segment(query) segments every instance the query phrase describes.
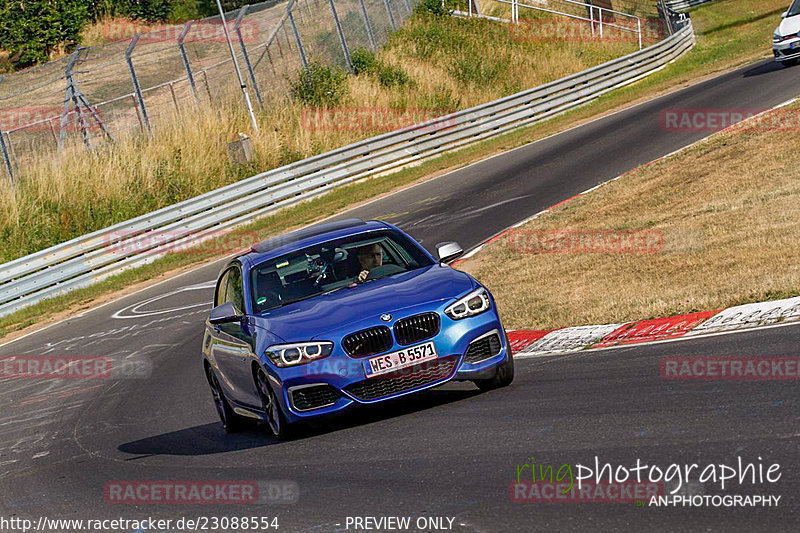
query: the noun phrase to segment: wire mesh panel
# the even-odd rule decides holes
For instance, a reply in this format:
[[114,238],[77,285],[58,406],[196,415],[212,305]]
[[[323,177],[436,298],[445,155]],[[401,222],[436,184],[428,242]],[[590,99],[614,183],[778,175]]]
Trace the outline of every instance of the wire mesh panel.
[[[129,136],[148,134],[161,127],[171,126],[194,107],[242,102],[242,96],[220,16],[178,24],[165,24],[154,28],[129,20],[111,20],[98,29],[109,43],[95,47],[81,47],[67,57],[0,78],[0,124],[2,155],[18,170],[36,158],[47,157],[58,150],[79,144],[91,148]],[[288,81],[311,61],[343,69],[349,69],[349,52],[359,48],[376,48],[386,42],[391,31],[406,20],[417,2],[409,0],[272,0],[226,13],[225,19],[244,82],[254,90],[257,104],[264,107],[288,94]]]

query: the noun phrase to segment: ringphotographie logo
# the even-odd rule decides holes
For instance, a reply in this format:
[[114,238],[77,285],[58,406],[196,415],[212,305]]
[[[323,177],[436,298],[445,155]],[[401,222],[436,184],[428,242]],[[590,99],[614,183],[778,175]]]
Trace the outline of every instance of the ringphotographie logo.
[[[760,455],[756,461],[747,461],[738,455],[733,462],[687,463],[673,463],[666,465],[649,464],[638,457],[632,465],[603,462],[595,455],[593,463],[584,464],[578,463],[549,464],[538,462],[531,456],[527,462],[516,465],[514,478],[508,486],[509,499],[517,503],[635,503],[637,507],[654,506],[715,506],[738,507],[778,506],[782,496],[763,493],[751,494],[754,489],[768,488],[779,482],[782,476],[781,467],[778,463],[766,464]],[[724,494],[705,494],[706,484],[719,489]],[[725,494],[724,491],[744,489],[744,494]]]
[[[20,107],[9,107],[0,109],[0,131],[9,132],[20,130],[31,131],[53,131],[57,133],[62,129],[62,118],[63,108],[52,106],[22,106]],[[93,113],[83,109],[81,115],[74,111],[68,112],[63,123],[64,130],[70,132],[85,130],[90,131],[99,130],[100,126],[93,114],[102,119],[102,115],[97,108],[92,108]],[[81,122],[81,116],[83,120],[83,126]]]
[[[173,42],[177,42],[184,29],[184,25],[154,24],[149,24],[134,20],[115,20],[108,21],[103,24],[102,33],[104,38],[109,41],[117,41],[129,38],[139,33],[139,44]],[[191,26],[185,37],[185,42],[200,42],[227,43],[223,26],[220,21],[195,21]],[[259,27],[257,23],[253,21],[243,20],[239,27],[244,44],[258,44]],[[228,23],[232,38],[238,40],[238,33],[233,32],[233,23]]]
[[337,107],[335,108],[307,108],[303,110],[300,120],[302,128],[312,131],[371,131],[386,132],[406,129],[416,126],[425,131],[436,132],[456,125],[453,119],[436,120],[442,116],[446,115],[450,112],[442,109],[420,108],[399,109],[380,107]]
[[575,229],[531,230],[515,229],[508,233],[507,242],[510,249],[520,253],[540,254],[577,253],[587,254],[591,253],[608,254],[649,254],[661,252],[664,248],[665,241],[663,232],[655,229],[639,230],[611,230]]

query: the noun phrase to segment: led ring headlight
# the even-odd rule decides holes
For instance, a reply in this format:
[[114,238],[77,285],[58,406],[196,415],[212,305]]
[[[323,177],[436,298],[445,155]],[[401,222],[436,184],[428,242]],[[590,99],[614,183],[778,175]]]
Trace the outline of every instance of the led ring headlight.
[[481,288],[472,292],[461,298],[445,309],[445,313],[454,320],[458,320],[480,314],[491,308],[491,301],[488,292],[485,288]]
[[333,348],[333,343],[328,341],[320,341],[316,342],[307,342],[277,345],[272,346],[266,350],[266,354],[278,367],[286,367],[309,363],[309,362],[329,356]]

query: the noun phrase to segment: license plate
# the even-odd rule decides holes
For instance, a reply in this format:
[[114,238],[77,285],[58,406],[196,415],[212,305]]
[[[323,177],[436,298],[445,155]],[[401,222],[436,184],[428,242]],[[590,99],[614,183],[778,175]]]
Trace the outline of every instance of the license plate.
[[800,41],[796,41],[798,42],[792,42],[790,45],[790,49],[794,50],[795,49],[800,48]]
[[406,348],[398,351],[386,354],[369,359],[364,362],[364,366],[367,378],[370,378],[398,370],[437,358],[437,353],[435,347],[434,342],[427,343]]

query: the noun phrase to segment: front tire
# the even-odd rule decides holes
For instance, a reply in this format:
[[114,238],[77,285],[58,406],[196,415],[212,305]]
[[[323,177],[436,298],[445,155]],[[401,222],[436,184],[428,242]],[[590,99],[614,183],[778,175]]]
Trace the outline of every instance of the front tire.
[[225,397],[221,387],[212,368],[206,365],[206,372],[215,406],[224,429],[228,433],[235,433],[241,430],[244,425],[244,420],[235,413]]
[[492,390],[508,386],[513,382],[514,376],[514,366],[513,355],[511,352],[511,345],[507,335],[505,335],[506,346],[508,351],[508,360],[500,364],[497,368],[496,374],[493,378],[481,380],[477,380],[474,382],[482,392],[486,392]]
[[475,383],[481,391],[485,392],[508,386],[513,382],[514,376],[514,367],[513,356],[509,356],[509,359],[498,366],[497,371],[494,377],[490,379],[480,380],[475,381]]
[[263,369],[258,369],[256,376],[256,383],[259,394],[261,397],[264,411],[267,416],[266,425],[270,434],[277,440],[284,440],[290,437],[292,427],[286,420],[285,416],[272,388],[269,383],[269,379]]

